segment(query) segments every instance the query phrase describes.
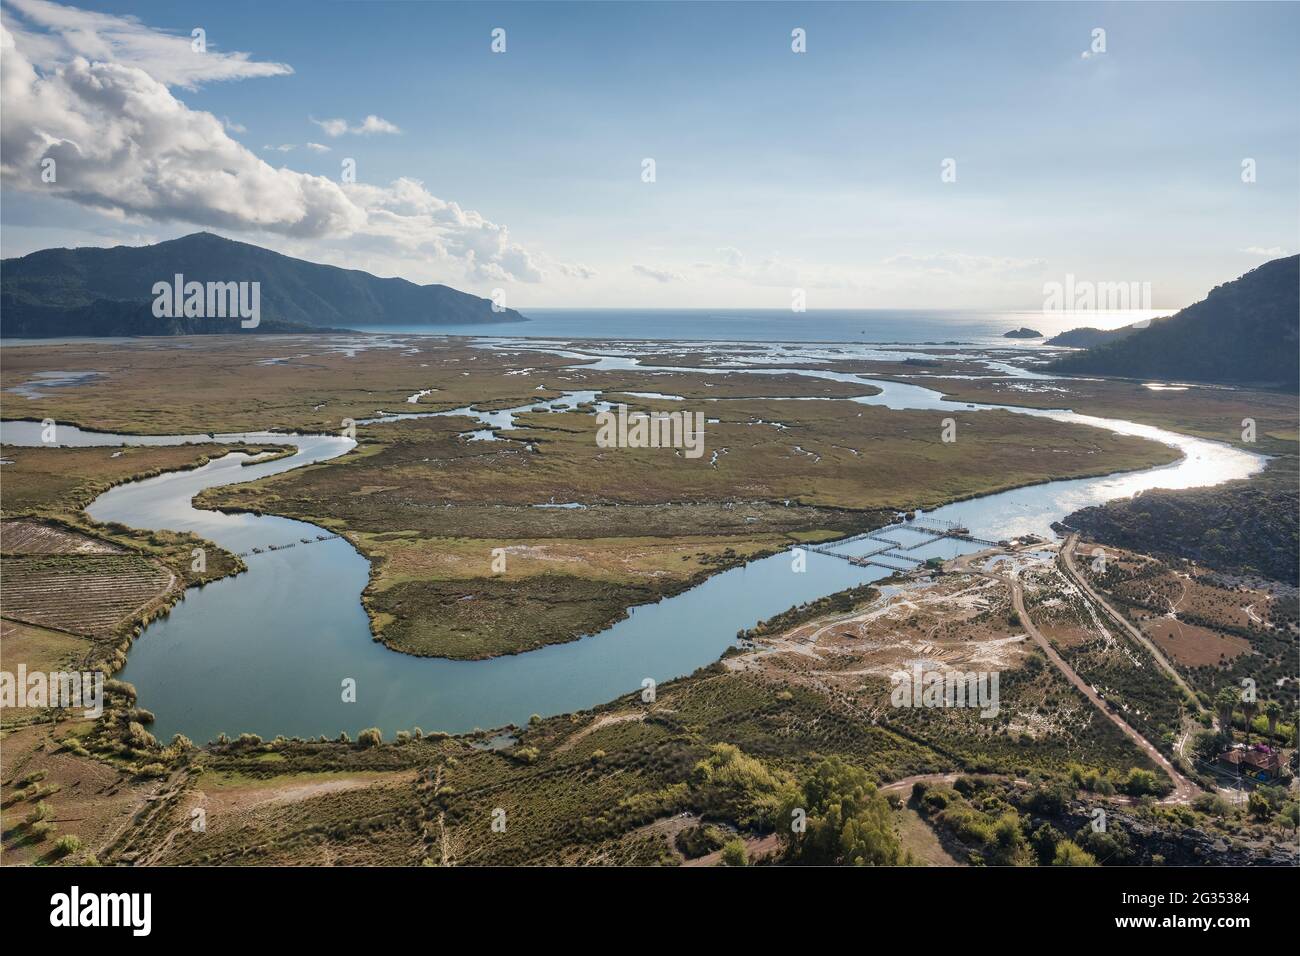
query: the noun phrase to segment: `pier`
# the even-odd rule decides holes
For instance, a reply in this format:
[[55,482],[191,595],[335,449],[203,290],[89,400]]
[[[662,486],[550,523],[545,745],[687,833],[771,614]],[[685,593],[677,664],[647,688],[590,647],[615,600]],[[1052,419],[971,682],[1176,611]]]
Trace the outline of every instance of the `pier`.
[[[906,553],[947,538],[962,540],[993,547],[998,546],[999,542],[976,537],[965,527],[957,523],[931,518],[918,518],[840,540],[833,545],[809,546],[812,551],[843,560],[860,567],[875,566],[898,572],[912,571],[926,561]],[[879,543],[880,547],[862,554],[848,554],[836,549],[861,540]],[[928,535],[915,542],[908,544],[886,535],[899,530],[922,532]]]

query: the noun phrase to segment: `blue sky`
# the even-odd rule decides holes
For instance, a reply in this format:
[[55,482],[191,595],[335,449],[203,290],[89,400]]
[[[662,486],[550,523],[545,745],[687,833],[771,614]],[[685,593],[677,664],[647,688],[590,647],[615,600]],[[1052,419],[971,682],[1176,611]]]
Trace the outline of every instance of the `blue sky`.
[[[5,74],[3,250],[6,257],[50,246],[152,241],[206,228],[307,258],[486,293],[503,287],[512,306],[788,307],[793,287],[806,289],[808,308],[1038,308],[1045,281],[1149,281],[1155,308],[1178,308],[1213,286],[1298,246],[1300,10],[1289,4],[781,4],[83,3],[69,9],[33,0],[4,0],[5,23],[36,77],[29,91]],[[185,112],[170,139],[167,95],[112,74],[141,103],[90,104],[68,61],[79,53],[153,76]],[[33,177],[33,141],[76,144],[55,189]],[[207,74],[178,62],[196,25],[208,35]],[[312,119],[359,127],[368,115],[399,131],[329,133]],[[196,185],[178,161],[208,151],[198,164],[213,180]],[[360,188],[337,187],[343,158],[355,159]],[[791,52],[792,28],[807,30],[807,53]],[[492,28],[506,29],[506,53],[490,52]],[[206,112],[226,123],[218,135],[191,114]],[[1242,159],[1256,160],[1257,181],[1241,182]],[[656,160],[656,182],[642,182],[642,159]],[[941,162],[955,159],[956,182],[941,182]],[[69,115],[41,105],[41,83]],[[1083,58],[1102,27],[1106,51]],[[141,133],[136,109],[160,110]],[[108,145],[76,141],[101,128]]]

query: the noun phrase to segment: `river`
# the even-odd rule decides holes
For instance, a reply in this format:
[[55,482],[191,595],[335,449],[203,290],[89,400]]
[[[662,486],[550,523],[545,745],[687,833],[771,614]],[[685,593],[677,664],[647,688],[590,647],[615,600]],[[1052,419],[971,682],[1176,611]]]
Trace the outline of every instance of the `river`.
[[[248,433],[215,436],[215,441],[294,444],[298,453],[280,460],[244,465],[247,455],[230,455],[191,471],[170,473],[112,488],[85,509],[92,518],[141,528],[192,531],[236,553],[293,543],[294,547],[247,555],[248,572],[189,590],[170,615],[151,624],[134,644],[120,677],[136,685],[141,705],[157,714],[153,731],[164,741],[177,732],[203,743],[223,732],[312,737],[377,726],[387,735],[416,727],[453,733],[525,723],[532,714],[550,715],[584,709],[641,689],[645,677],[661,683],[716,661],[740,630],[799,603],[889,575],[887,569],[861,568],[810,551],[804,573],[796,573],[788,552],[749,562],[669,599],[631,609],[629,617],[606,630],[566,644],[484,661],[417,658],[391,651],[373,640],[359,597],[368,580],[368,562],[343,538],[317,542],[322,528],[275,516],[232,515],[193,508],[192,497],[203,489],[251,480],[346,454],[355,442],[335,436]],[[848,374],[761,367],[754,372],[784,372],[876,385],[880,394],[843,400],[900,409],[962,410],[999,408],[1149,438],[1178,448],[1184,457],[1171,465],[1097,478],[1056,481],[956,503],[931,512],[930,517],[961,522],[979,537],[1001,539],[1032,532],[1049,536],[1051,523],[1084,506],[1152,489],[1210,485],[1251,475],[1264,467],[1265,456],[1140,424],[1048,410],[947,402],[933,389]],[[58,442],[69,445],[173,444],[212,441],[207,435],[135,436],[94,433],[60,425]],[[0,439],[14,445],[40,445],[39,423],[0,422]],[[981,546],[947,539],[910,552],[918,557],[953,557]],[[600,358],[604,366],[664,369],[611,353]],[[343,702],[342,685],[348,677],[356,682],[356,702]],[[588,391],[556,400],[563,406],[595,397]],[[498,410],[488,424],[510,424],[511,418]],[[865,541],[840,550],[868,550],[877,546]]]

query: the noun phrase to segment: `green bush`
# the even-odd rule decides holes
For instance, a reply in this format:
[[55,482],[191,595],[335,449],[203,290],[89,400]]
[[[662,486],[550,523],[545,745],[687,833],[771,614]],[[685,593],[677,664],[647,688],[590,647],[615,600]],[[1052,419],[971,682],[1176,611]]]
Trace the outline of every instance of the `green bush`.
[[60,857],[69,855],[76,852],[81,848],[82,844],[80,839],[74,835],[66,834],[56,840],[53,847],[53,852]]
[[724,845],[721,852],[721,861],[723,865],[741,867],[748,865],[747,849],[744,841],[738,838],[733,838]]
[[1098,865],[1096,859],[1090,854],[1071,841],[1065,840],[1057,844],[1055,855],[1052,862],[1052,866],[1063,866],[1094,867]]
[[55,824],[47,821],[40,821],[29,825],[28,832],[35,842],[42,842],[55,832],[56,828]]

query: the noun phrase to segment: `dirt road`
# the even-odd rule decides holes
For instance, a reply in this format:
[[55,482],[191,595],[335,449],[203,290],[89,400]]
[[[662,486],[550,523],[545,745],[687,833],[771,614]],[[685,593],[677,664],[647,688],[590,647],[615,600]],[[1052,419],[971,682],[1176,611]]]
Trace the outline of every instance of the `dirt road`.
[[1118,610],[1113,607],[1090,586],[1074,562],[1074,555],[1078,534],[1069,534],[1060,551],[1063,569],[1076,586],[1112,621],[1149,652],[1158,664],[1186,694],[1195,709],[1199,712],[1205,710],[1190,687],[1159,648],[1143,633],[1129,622]]
[[1152,744],[1106,704],[1097,692],[1074,671],[1036,627],[1028,614],[1024,604],[1022,587],[1018,579],[993,574],[1000,580],[1008,584],[1012,592],[1013,605],[1026,631],[1057,669],[1104,715],[1152,760],[1162,768],[1174,783],[1174,791],[1161,803],[1188,803],[1201,792]]

